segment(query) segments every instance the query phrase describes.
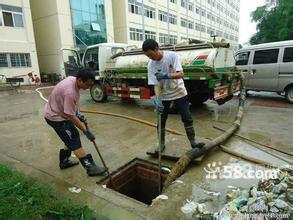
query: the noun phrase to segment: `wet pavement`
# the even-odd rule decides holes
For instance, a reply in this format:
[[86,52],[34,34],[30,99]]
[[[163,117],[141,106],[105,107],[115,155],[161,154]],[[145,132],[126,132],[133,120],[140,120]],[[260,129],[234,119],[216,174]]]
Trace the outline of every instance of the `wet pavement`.
[[[213,171],[214,167],[238,167],[255,168],[256,165],[216,149],[211,152],[200,165],[190,165],[187,171],[179,178],[182,182],[173,183],[164,193],[169,199],[155,201],[151,207],[142,203],[96,184],[102,177],[88,177],[81,165],[65,170],[60,170],[58,166],[58,153],[62,143],[52,129],[46,125],[42,115],[44,102],[34,90],[20,90],[0,91],[0,125],[1,133],[0,162],[9,164],[24,173],[56,186],[63,193],[74,199],[82,202],[95,209],[99,215],[106,216],[110,219],[184,219],[185,217],[180,208],[189,200],[205,203],[211,212],[218,211],[225,203],[225,195],[230,189],[226,186],[230,185],[245,189],[258,182],[258,178],[245,178],[241,176],[233,179],[228,177],[207,178],[207,170]],[[293,105],[288,104],[283,97],[270,93],[251,93],[246,102],[244,116],[240,129],[236,134],[245,138],[234,136],[228,141],[224,145],[242,154],[269,162],[277,166],[285,164],[292,161],[292,157],[267,148],[267,146],[293,154]],[[136,157],[156,162],[157,160],[146,155],[146,151],[154,148],[157,142],[156,129],[148,125],[123,118],[116,117],[100,114],[86,113],[90,129],[95,133],[98,146],[109,169],[114,171]],[[237,111],[238,103],[237,95],[234,99],[220,106],[210,100],[200,107],[191,108],[197,137],[212,139],[223,133],[220,129],[227,129],[234,120]],[[156,116],[149,101],[121,100],[117,98],[110,98],[106,103],[95,103],[91,98],[88,92],[84,91],[81,96],[81,108],[85,110],[116,113],[147,121],[156,124]],[[167,124],[168,128],[184,133],[184,128],[179,115],[170,115]],[[168,133],[166,137],[167,141],[167,147],[179,143],[183,146],[189,146],[186,137]],[[81,139],[86,151],[92,153],[96,161],[100,163],[98,156],[92,144],[82,134]],[[71,185],[82,189],[81,193],[77,194],[67,191]],[[222,192],[219,196],[208,195],[205,191]],[[163,160],[163,164],[172,167],[175,162]],[[44,89],[43,94],[46,98],[50,93],[51,89]],[[260,171],[265,168],[257,167]]]

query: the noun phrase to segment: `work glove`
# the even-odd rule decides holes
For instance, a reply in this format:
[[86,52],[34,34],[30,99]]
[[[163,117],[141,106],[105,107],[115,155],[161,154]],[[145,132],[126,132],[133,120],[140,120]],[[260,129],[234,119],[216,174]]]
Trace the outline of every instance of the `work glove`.
[[163,113],[164,107],[161,101],[156,97],[155,97],[151,99],[151,101],[155,109],[155,111],[156,111],[161,114]]
[[92,133],[88,130],[87,130],[83,132],[86,137],[91,141],[94,141],[95,139],[95,137],[93,133]]
[[79,110],[78,112],[77,110],[76,115],[81,122],[86,123],[86,121],[87,121],[85,116],[80,114]]
[[155,74],[155,75],[158,81],[160,81],[162,79],[170,79],[169,73],[167,72],[158,72],[156,73]]

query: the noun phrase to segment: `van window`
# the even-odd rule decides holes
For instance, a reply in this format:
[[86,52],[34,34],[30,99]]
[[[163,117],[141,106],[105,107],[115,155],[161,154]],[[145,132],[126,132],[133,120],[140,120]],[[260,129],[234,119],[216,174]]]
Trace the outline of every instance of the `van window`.
[[283,62],[293,62],[293,47],[289,47],[291,48],[285,48],[283,60]]
[[249,58],[250,52],[243,52],[236,55],[236,65],[247,65]]
[[93,48],[88,49],[84,55],[85,56],[84,59],[84,65],[85,67],[89,67],[93,70],[96,71],[94,70],[99,70],[99,66],[98,61],[99,61],[98,57],[99,53],[99,48],[97,47]]
[[279,49],[269,49],[267,50],[263,50],[255,51],[253,62],[253,64],[260,64],[273,63],[277,63],[278,57]]

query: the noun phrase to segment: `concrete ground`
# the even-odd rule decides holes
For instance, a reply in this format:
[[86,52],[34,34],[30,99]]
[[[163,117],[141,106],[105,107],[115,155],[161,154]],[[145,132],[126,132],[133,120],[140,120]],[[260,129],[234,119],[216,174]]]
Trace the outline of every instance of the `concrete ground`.
[[[45,122],[42,115],[44,101],[40,98],[38,93],[31,89],[17,89],[19,90],[0,91],[0,123],[1,135],[0,162],[9,165],[26,174],[52,185],[71,198],[87,205],[95,210],[101,216],[105,216],[111,219],[184,219],[185,217],[180,208],[190,199],[200,203],[205,203],[211,212],[219,211],[224,204],[226,192],[230,190],[227,186],[232,185],[243,189],[247,189],[258,182],[258,178],[224,178],[208,179],[206,170],[212,165],[224,166],[256,167],[256,165],[216,149],[211,152],[200,165],[190,165],[187,171],[178,179],[182,181],[173,184],[163,193],[168,196],[168,200],[157,200],[150,206],[96,184],[102,177],[88,177],[81,165],[65,170],[60,170],[58,166],[58,150],[63,147],[62,143],[54,132]],[[277,166],[291,162],[293,158],[263,146],[269,146],[282,151],[293,153],[293,140],[292,136],[293,124],[293,105],[286,103],[283,97],[270,93],[253,93],[247,99],[244,116],[240,129],[236,134],[244,137],[248,140],[235,136],[223,145],[240,153],[269,162]],[[90,128],[96,135],[96,141],[110,171],[114,171],[134,158],[140,158],[156,162],[157,160],[146,155],[146,151],[154,148],[157,142],[156,129],[148,125],[121,118],[98,114],[92,114],[86,113]],[[236,97],[220,107],[210,100],[202,106],[192,109],[192,113],[197,136],[212,139],[223,133],[220,129],[227,129],[234,120],[237,110],[238,101]],[[113,97],[104,103],[95,103],[91,98],[88,91],[83,91],[81,97],[81,104],[82,110],[86,110],[116,113],[144,120],[152,123],[156,123],[156,116],[149,101],[122,101]],[[167,147],[180,143],[180,147],[189,147],[186,137],[171,134],[167,134]],[[170,115],[168,120],[167,127],[184,133],[184,128],[179,115]],[[91,153],[97,162],[101,162],[92,144],[81,134],[81,139],[86,151]],[[81,189],[81,193],[72,193],[67,189],[73,186]],[[208,195],[207,191],[222,192],[219,196]],[[174,162],[163,160],[163,164],[172,167]],[[46,98],[50,93],[50,89],[41,90]],[[251,143],[250,139],[260,144]]]

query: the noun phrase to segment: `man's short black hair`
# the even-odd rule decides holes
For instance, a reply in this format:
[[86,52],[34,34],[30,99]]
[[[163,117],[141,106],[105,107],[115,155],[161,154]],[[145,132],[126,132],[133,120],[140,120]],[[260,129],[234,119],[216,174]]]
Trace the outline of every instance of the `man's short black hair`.
[[83,68],[79,69],[79,70],[76,76],[77,79],[81,79],[84,83],[85,82],[89,80],[90,80],[94,81],[95,79],[93,70],[90,68]]
[[159,48],[159,46],[157,42],[155,40],[151,39],[146,39],[148,40],[145,40],[142,46],[143,51],[145,52],[149,50],[155,50]]

